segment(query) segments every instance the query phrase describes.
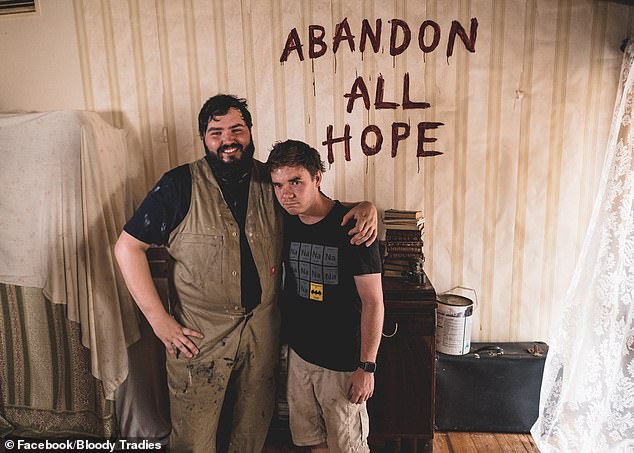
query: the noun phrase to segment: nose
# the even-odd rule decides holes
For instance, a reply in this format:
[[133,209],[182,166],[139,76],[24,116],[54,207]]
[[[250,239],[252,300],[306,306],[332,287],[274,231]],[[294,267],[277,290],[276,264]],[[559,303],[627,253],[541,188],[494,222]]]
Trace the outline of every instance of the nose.
[[223,130],[221,136],[221,145],[230,144],[234,142],[233,137],[233,132],[230,130]]
[[282,189],[282,196],[283,200],[288,200],[292,198],[293,198],[294,194],[290,188],[289,186],[284,186]]

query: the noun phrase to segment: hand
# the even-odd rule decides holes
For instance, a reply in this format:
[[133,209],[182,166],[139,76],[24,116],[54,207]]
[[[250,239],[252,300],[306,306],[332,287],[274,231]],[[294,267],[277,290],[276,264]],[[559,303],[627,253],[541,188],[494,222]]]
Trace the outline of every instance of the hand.
[[343,217],[341,225],[344,225],[354,218],[357,224],[347,234],[352,236],[350,243],[356,245],[364,244],[368,247],[373,244],[377,237],[378,233],[377,227],[378,225],[378,213],[375,205],[367,201],[363,201],[354,207]]
[[349,401],[356,404],[360,404],[368,400],[373,395],[374,385],[374,374],[358,369],[353,372],[348,383],[348,392],[347,397]]
[[182,353],[185,357],[190,358],[199,353],[199,349],[196,346],[188,337],[204,338],[203,334],[197,331],[184,327],[166,313],[161,318],[150,322],[155,334],[163,343],[170,357],[176,358],[178,353]]

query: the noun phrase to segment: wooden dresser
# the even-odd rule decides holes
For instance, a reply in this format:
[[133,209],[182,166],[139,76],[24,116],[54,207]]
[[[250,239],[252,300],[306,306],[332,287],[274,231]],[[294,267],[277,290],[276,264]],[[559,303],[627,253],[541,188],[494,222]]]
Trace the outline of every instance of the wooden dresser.
[[423,286],[413,285],[402,279],[383,278],[384,301],[386,310],[382,340],[378,356],[374,396],[369,400],[368,407],[370,418],[370,442],[373,452],[410,452],[415,453],[431,451],[434,431],[435,357],[436,293],[426,277]]

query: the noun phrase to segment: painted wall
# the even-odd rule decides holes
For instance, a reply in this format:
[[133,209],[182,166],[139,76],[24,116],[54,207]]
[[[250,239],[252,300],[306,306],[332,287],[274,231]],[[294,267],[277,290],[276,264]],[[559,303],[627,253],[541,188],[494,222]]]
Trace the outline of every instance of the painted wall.
[[[42,17],[0,22],[2,36],[10,35],[14,45],[0,44],[16,70],[0,69],[1,108],[48,109],[82,107],[100,112],[114,125],[127,128],[134,197],[137,203],[163,171],[203,155],[196,129],[196,115],[208,96],[224,91],[248,98],[255,119],[254,134],[258,158],[265,160],[272,142],[289,137],[309,141],[327,158],[327,127],[332,124],[334,137],[342,136],[346,125],[350,126],[350,161],[345,160],[343,143],[333,145],[334,162],[325,175],[324,190],[338,199],[374,201],[379,208],[421,209],[425,212],[425,268],[439,292],[460,285],[476,289],[481,307],[476,311],[474,340],[548,339],[584,237],[607,140],[621,58],[619,45],[632,32],[634,11],[631,7],[592,0],[372,0],[241,0],[101,0],[43,2]],[[411,31],[411,42],[404,52],[390,56],[391,19],[401,19]],[[423,146],[444,153],[434,157],[418,158],[417,124],[440,121],[443,125],[424,134],[438,139]],[[376,125],[384,138],[381,151],[369,157],[362,152],[361,135],[368,125]],[[448,45],[453,20],[465,29],[468,44],[472,17],[479,23],[473,53],[459,37]],[[381,43],[376,53],[368,42],[360,52],[363,18],[376,32],[376,19],[382,22]],[[48,69],[53,81],[44,86],[45,95],[36,95],[17,74],[40,74]],[[42,43],[41,55],[30,53],[20,40],[39,30],[59,30]],[[349,113],[347,96],[359,76],[367,87],[371,106],[368,111],[358,98]],[[309,25],[322,26],[326,51],[322,56],[310,58]],[[392,123],[408,123],[411,136],[400,142],[396,156],[391,157]],[[403,109],[404,74],[409,74],[411,100],[430,103],[429,108]],[[401,104],[394,109],[374,108],[375,90],[380,75],[384,81],[384,100]],[[279,61],[293,28],[302,44],[303,61],[292,48],[283,64]],[[427,22],[421,50],[418,29],[428,19],[440,28],[438,46],[431,51],[433,24]],[[396,31],[394,47],[403,42],[403,25]],[[374,147],[376,133],[368,133],[367,146]],[[57,88],[60,79],[68,82],[64,91]],[[336,54],[333,39],[340,41]]]
[[41,0],[41,12],[35,14],[0,16],[0,111],[38,111],[68,109],[84,109],[84,100],[81,88],[81,72],[79,64],[79,51],[72,0]]

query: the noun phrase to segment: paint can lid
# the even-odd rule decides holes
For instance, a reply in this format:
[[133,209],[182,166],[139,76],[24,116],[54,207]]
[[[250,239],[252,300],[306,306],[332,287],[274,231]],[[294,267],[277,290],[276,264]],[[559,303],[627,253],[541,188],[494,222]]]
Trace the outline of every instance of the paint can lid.
[[456,306],[464,306],[464,307],[473,305],[473,301],[466,297],[453,294],[441,294],[437,296],[437,301],[447,305]]

